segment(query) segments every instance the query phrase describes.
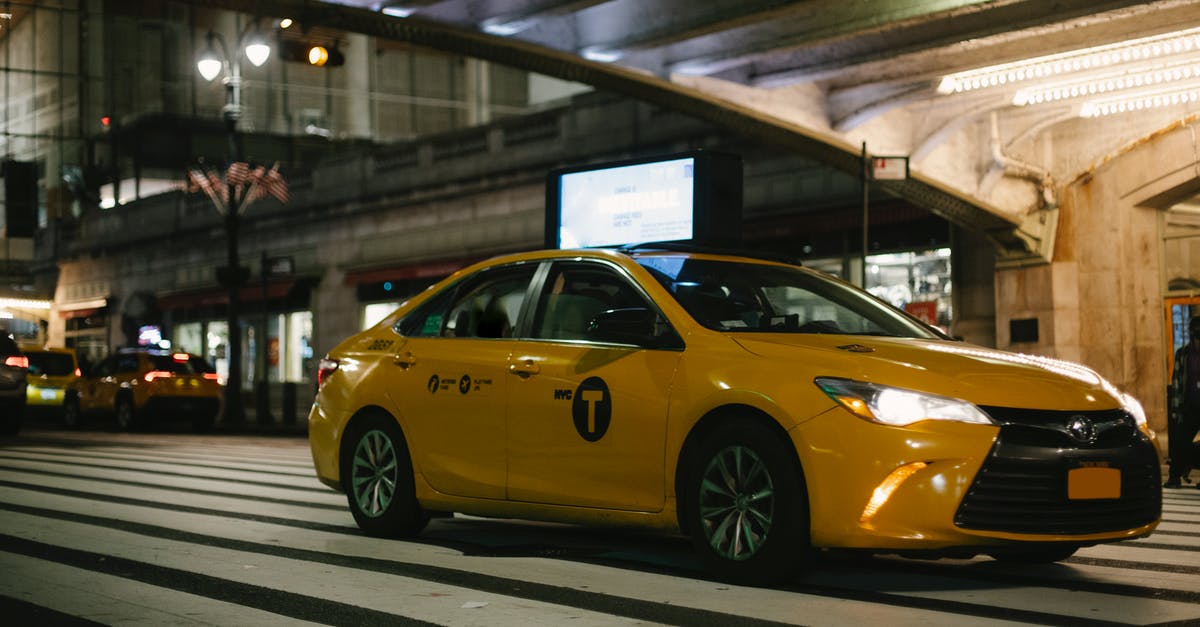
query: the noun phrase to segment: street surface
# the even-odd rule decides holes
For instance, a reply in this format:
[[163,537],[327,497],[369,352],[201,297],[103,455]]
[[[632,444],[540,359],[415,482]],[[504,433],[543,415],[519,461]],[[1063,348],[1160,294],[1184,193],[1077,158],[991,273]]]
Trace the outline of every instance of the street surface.
[[313,476],[306,439],[295,436],[192,435],[184,433],[71,432],[27,429],[19,437],[0,440],[0,613],[6,624],[286,625],[579,625],[668,624],[728,626],[778,624],[831,625],[1200,624],[1200,489],[1165,490],[1164,521],[1152,538],[1084,549],[1064,564],[1018,567],[986,559],[926,561],[884,557],[830,556],[799,580],[773,588],[742,587],[711,581],[698,567],[686,540],[634,532],[458,517],[437,520],[415,541],[378,540],[360,535],[341,495],[324,487]]

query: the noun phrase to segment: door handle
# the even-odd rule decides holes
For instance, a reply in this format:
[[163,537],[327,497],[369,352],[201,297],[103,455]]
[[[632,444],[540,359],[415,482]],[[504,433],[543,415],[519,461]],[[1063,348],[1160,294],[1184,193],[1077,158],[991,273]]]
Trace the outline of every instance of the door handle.
[[393,358],[394,364],[403,369],[407,369],[416,364],[417,361],[414,355],[410,351],[402,354],[396,354]]
[[526,358],[509,364],[509,372],[523,378],[527,378],[532,375],[540,372],[540,367],[535,360]]

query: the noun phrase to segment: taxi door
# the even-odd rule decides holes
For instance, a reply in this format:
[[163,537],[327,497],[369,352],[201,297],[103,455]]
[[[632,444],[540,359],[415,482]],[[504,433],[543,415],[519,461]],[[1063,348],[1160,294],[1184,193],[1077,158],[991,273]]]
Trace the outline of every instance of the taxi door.
[[593,342],[587,339],[587,325],[596,314],[607,309],[650,307],[649,301],[619,269],[604,262],[566,261],[553,264],[533,313],[530,328],[531,340],[522,344],[509,363],[508,454],[508,496],[510,500],[657,512],[665,501],[665,440],[669,393],[681,352]]
[[86,412],[98,410],[113,411],[115,404],[115,398],[120,385],[117,377],[119,360],[123,363],[129,360],[127,355],[112,355],[101,361],[87,377],[79,383],[80,391],[79,397],[81,410]]
[[506,366],[516,343],[511,337],[536,267],[535,263],[486,270],[470,277],[415,311],[399,323],[404,340],[396,349],[391,363],[380,365],[391,370],[387,395],[402,418],[416,469],[436,491],[457,496],[504,499],[505,493],[505,408]]

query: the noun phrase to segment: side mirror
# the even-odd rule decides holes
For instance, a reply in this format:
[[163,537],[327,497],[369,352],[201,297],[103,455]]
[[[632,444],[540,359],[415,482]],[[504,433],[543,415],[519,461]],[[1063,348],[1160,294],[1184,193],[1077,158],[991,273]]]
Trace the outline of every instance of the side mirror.
[[653,310],[640,307],[608,310],[599,313],[590,322],[587,333],[589,339],[604,342],[635,345],[647,348],[666,349],[683,349],[682,341],[672,328]]

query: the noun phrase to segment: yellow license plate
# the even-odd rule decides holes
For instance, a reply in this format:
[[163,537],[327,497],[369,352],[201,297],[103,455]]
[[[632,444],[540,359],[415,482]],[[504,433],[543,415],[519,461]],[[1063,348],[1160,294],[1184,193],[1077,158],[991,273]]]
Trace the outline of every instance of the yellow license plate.
[[1095,467],[1085,467],[1069,470],[1068,475],[1068,499],[1073,500],[1098,499],[1119,499],[1121,495],[1121,473],[1119,468]]

